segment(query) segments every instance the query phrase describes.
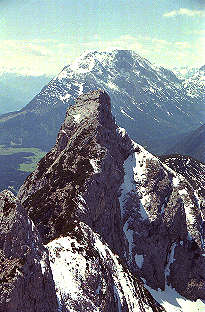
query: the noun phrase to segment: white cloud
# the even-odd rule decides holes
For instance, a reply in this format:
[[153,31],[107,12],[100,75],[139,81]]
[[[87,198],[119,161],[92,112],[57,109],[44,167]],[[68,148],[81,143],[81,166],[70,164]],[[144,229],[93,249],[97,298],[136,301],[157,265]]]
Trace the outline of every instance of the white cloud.
[[23,74],[38,75],[40,74],[55,75],[66,65],[72,61],[76,57],[77,57],[86,50],[104,50],[116,48],[119,49],[128,49],[136,51],[143,56],[146,52],[143,48],[143,46],[136,37],[128,35],[121,36],[112,40],[103,40],[96,34],[90,41],[84,42],[72,43],[55,40],[39,40],[37,39],[29,41],[19,40],[0,40],[0,71],[4,70],[10,72],[10,71]]
[[205,35],[205,29],[200,29],[202,30],[198,30],[186,31],[185,34],[200,35]]
[[179,48],[183,49],[187,49],[190,48],[190,44],[187,42],[175,42],[175,45]]
[[185,8],[181,8],[178,10],[174,10],[164,14],[163,16],[168,18],[173,17],[179,16],[182,15],[182,16],[197,17],[195,16],[200,17],[205,16],[205,11],[201,10],[192,10]]
[[68,53],[65,55],[62,51],[57,45],[57,41],[49,40],[34,40],[30,41],[18,40],[0,40],[0,71],[14,72],[22,74],[31,75],[39,75],[43,74],[52,75],[57,73],[61,68],[67,64],[69,60]]
[[6,49],[11,49],[17,53],[33,54],[39,56],[48,56],[52,55],[52,51],[47,48],[43,45],[38,44],[37,45],[35,41],[31,42],[32,41],[16,40],[0,40],[1,46],[5,48]]
[[181,66],[192,65],[190,66],[201,65],[204,63],[205,47],[204,36],[202,35],[190,44],[188,41],[179,41],[173,42],[162,39],[143,36],[132,36],[128,34],[117,37],[112,40],[103,40],[97,35],[93,36],[90,41],[73,43],[71,42],[64,42],[56,40],[38,40],[38,39],[29,41],[17,40],[0,40],[1,49],[0,50],[0,71],[10,71],[23,74],[38,75],[42,74],[55,75],[62,70],[63,67],[68,64],[86,50],[107,50],[115,48],[120,49],[127,49],[132,50],[151,61],[163,66],[167,67],[175,65]]
[[93,37],[94,40],[100,40],[100,36],[97,34],[96,33]]
[[159,39],[155,38],[152,38],[151,41],[155,44],[159,46],[168,46],[172,44],[172,43],[166,40]]
[[96,35],[91,41],[80,44],[81,48],[101,50],[112,49],[116,48],[117,49],[125,49],[137,51],[140,53],[141,52],[143,52],[143,48],[141,43],[140,42],[136,37],[128,35],[124,35],[112,40],[106,40],[102,41],[102,40],[96,38]]

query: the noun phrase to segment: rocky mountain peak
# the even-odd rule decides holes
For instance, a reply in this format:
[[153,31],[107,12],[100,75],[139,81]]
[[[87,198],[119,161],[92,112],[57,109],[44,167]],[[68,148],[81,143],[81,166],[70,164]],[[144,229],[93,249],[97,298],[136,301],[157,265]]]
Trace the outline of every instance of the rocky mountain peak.
[[[75,105],[69,107],[65,120],[59,132],[56,143],[53,149],[40,161],[37,169],[25,182],[19,193],[22,202],[37,226],[45,243],[74,228],[76,223],[79,218],[91,226],[98,232],[103,230],[106,237],[112,246],[117,245],[121,250],[120,243],[116,243],[116,238],[119,234],[120,230],[119,226],[113,227],[114,218],[119,219],[118,211],[119,205],[117,196],[119,188],[123,178],[123,165],[124,161],[128,156],[133,146],[132,142],[127,135],[118,129],[111,114],[110,97],[103,91],[93,91],[78,98]],[[114,202],[110,203],[111,198]]]
[[[85,305],[91,312],[97,307],[102,311],[145,311],[151,307],[154,312],[163,310],[149,294],[144,295],[146,287],[157,299],[156,293],[159,288],[162,296],[170,292],[177,298],[193,300],[205,299],[204,214],[203,193],[199,192],[200,183],[192,183],[193,177],[187,181],[186,177],[172,169],[142,147],[131,140],[124,129],[117,127],[111,113],[109,96],[103,91],[98,90],[82,95],[76,100],[76,104],[69,107],[63,124],[59,132],[55,146],[39,163],[37,168],[27,179],[19,192],[19,199],[33,221],[50,253],[52,270],[57,294],[62,307],[71,308],[77,311]],[[69,272],[69,284],[65,273]],[[179,162],[184,160],[179,157],[176,168]],[[202,175],[204,166],[200,166]]]

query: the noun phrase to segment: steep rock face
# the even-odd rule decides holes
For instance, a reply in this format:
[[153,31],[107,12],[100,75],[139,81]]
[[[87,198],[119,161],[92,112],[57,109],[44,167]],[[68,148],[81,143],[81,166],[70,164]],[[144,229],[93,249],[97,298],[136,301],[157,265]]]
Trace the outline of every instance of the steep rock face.
[[47,251],[41,241],[33,223],[27,216],[25,211],[11,192],[7,191],[3,191],[0,195],[0,282],[0,312],[12,312],[45,311],[49,312],[53,311],[57,312],[57,300]]
[[[155,157],[138,145],[138,149],[125,161],[125,176],[120,199],[121,205],[121,210],[124,226],[123,228],[129,245],[129,256],[128,260],[133,271],[136,270],[147,282],[153,288],[157,290],[159,286],[163,291],[168,284],[173,287],[181,294],[190,299],[205,298],[205,277],[204,226],[205,214],[204,197],[197,185],[194,187],[182,176],[163,164]],[[202,174],[204,178],[205,173],[203,168]]]
[[[60,304],[61,311],[81,311],[86,309],[90,311],[128,311],[164,311],[144,287],[142,282],[131,274],[123,263],[125,249],[123,232],[121,225],[120,208],[118,198],[120,185],[123,181],[123,164],[132,148],[132,142],[127,135],[122,139],[120,131],[115,124],[110,109],[110,100],[107,94],[101,91],[97,91],[80,97],[77,101],[75,106],[69,108],[63,125],[59,133],[55,147],[43,158],[35,172],[25,182],[19,193],[22,202],[41,233],[50,253],[50,260]],[[113,252],[118,253],[117,257]]]
[[83,95],[77,100],[76,104],[68,109],[65,121],[59,133],[55,147],[41,160],[37,169],[25,182],[24,186],[20,190],[19,195],[23,204],[40,231],[45,243],[57,237],[62,233],[68,231],[75,226],[77,220],[84,221],[96,231],[103,234],[112,247],[119,251],[122,245],[122,231],[120,226],[119,207],[118,194],[119,196],[119,188],[123,180],[123,165],[124,161],[128,156],[133,143],[127,136],[127,140],[122,140],[120,135],[117,131],[117,127],[111,114],[110,100],[107,94],[101,91],[97,91],[87,95]]
[[[37,169],[26,180],[19,193],[19,198],[37,227],[51,253],[51,260],[55,283],[61,305],[76,310],[77,294],[81,294],[92,311],[97,307],[103,309],[98,300],[105,302],[104,311],[108,311],[108,301],[110,300],[113,311],[123,307],[122,311],[137,311],[127,303],[140,297],[133,295],[133,300],[125,296],[125,290],[121,291],[123,281],[119,282],[121,273],[116,277],[115,273],[119,264],[123,266],[119,269],[131,285],[134,277],[141,276],[152,289],[160,288],[164,291],[169,287],[173,287],[182,295],[192,300],[205,299],[204,214],[203,195],[198,190],[198,184],[194,187],[181,175],[171,169],[139,145],[130,140],[124,129],[117,127],[111,114],[109,97],[105,92],[96,91],[79,97],[75,105],[69,108],[54,147],[40,162]],[[69,294],[69,288],[64,288],[69,270],[69,280],[78,285],[73,294]],[[102,288],[102,279],[112,286],[105,289],[106,299],[102,301],[98,286]],[[78,262],[89,268],[85,276],[81,269],[76,267]],[[101,283],[95,275],[96,271],[101,277]],[[98,295],[95,302],[92,296],[93,292]],[[114,288],[120,283],[116,295]],[[61,262],[65,270],[58,267]],[[133,291],[133,287],[129,286],[128,291]],[[116,307],[119,298],[120,306]],[[90,250],[90,244],[95,247]],[[70,260],[66,260],[67,253]],[[88,296],[88,289],[92,290]],[[106,258],[106,263],[101,261]]]

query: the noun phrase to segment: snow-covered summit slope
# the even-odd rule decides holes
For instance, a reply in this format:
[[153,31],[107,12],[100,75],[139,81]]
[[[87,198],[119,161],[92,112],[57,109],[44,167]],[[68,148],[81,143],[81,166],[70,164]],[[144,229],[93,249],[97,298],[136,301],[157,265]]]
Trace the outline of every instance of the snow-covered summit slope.
[[[40,162],[37,169],[26,180],[19,193],[19,198],[41,234],[51,253],[51,259],[56,290],[61,300],[61,305],[72,311],[81,311],[84,300],[91,311],[113,311],[133,312],[138,311],[139,300],[142,296],[142,290],[133,288],[133,277],[143,278],[145,285],[164,297],[170,291],[175,298],[169,302],[172,307],[169,311],[186,311],[177,299],[195,301],[205,307],[201,300],[205,300],[205,277],[204,224],[205,218],[204,195],[199,192],[198,184],[192,185],[180,174],[176,172],[129,138],[125,130],[117,127],[112,116],[110,98],[101,90],[81,95],[73,106],[68,109],[65,120],[59,132],[55,146]],[[144,301],[139,311],[147,308],[156,311],[152,299],[148,304]],[[104,309],[100,304],[104,290]],[[200,174],[205,175],[204,169]],[[147,293],[145,299],[150,298]],[[126,280],[127,287],[123,286]]]
[[67,66],[46,86],[42,90],[26,107],[19,112],[0,119],[0,144],[18,144],[21,146],[34,146],[46,149],[50,148],[54,144],[58,129],[63,121],[64,115],[68,106],[73,104],[74,99],[81,94],[87,92],[98,89],[103,89],[110,94],[112,102],[112,112],[117,121],[120,126],[126,129],[131,138],[143,145],[148,147],[152,152],[158,153],[166,151],[171,139],[174,144],[180,134],[186,132],[190,129],[195,129],[204,121],[203,108],[204,104],[200,96],[189,96],[187,90],[184,86],[181,80],[177,78],[173,72],[164,68],[153,65],[147,60],[132,51],[126,50],[114,50],[104,52],[94,51],[85,53],[71,64]]
[[59,238],[54,240],[47,245],[50,255],[51,266],[56,286],[56,290],[59,300],[59,311],[70,311],[75,312],[79,311],[108,312],[112,311],[125,312],[129,311],[136,312],[161,312],[166,311],[152,297],[144,286],[142,281],[136,276],[132,275],[117,255],[113,253],[109,247],[99,235],[94,232],[85,224],[81,222],[76,226],[71,235]]
[[203,66],[199,68],[191,68],[187,67],[183,68],[174,68],[173,71],[176,75],[178,78],[182,80],[182,83],[187,92],[189,96],[197,98],[203,98],[205,102],[204,94],[205,92],[205,66]]
[[[175,140],[174,136],[187,131],[188,129],[195,128],[203,121],[205,116],[201,116],[202,106],[202,99],[198,95],[196,102],[194,97],[188,95],[188,90],[183,84],[181,80],[177,78],[173,72],[164,68],[152,64],[147,60],[132,51],[126,50],[114,50],[110,52],[88,52],[84,54],[72,64],[64,69],[56,79],[63,81],[69,85],[70,81],[76,80],[76,84],[79,88],[79,94],[98,88],[103,88],[110,96],[112,100],[112,111],[119,125],[125,128],[130,136],[136,141],[148,147],[152,151],[159,152],[163,149],[162,144],[167,145],[167,138],[170,137]],[[159,135],[162,143],[159,143]]]

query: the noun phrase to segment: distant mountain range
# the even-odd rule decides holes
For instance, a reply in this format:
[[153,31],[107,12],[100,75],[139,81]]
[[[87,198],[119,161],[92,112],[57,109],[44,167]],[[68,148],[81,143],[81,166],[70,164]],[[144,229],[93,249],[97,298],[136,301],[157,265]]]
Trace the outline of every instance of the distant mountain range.
[[90,52],[84,54],[70,65],[66,66],[58,76],[51,80],[33,100],[20,111],[5,115],[0,117],[0,144],[8,146],[31,147],[36,147],[47,150],[54,144],[56,135],[63,120],[65,112],[68,106],[73,104],[74,99],[83,92],[102,88],[109,93],[112,101],[112,112],[120,126],[126,128],[131,138],[145,146],[154,153],[164,153],[170,145],[174,145],[180,137],[195,129],[204,123],[204,102],[200,87],[196,85],[200,90],[191,94],[183,79],[179,79],[172,71],[154,65],[142,57],[131,51],[125,50],[114,50],[110,52]]
[[[200,99],[202,97],[205,104],[205,96],[204,98],[205,90],[205,65],[199,68],[194,68],[188,69],[188,67],[186,72],[178,72],[178,78],[179,76],[182,80],[183,85],[187,92],[191,97],[199,98]],[[177,72],[178,71],[174,72],[177,73]]]
[[4,114],[13,111],[19,110],[23,108],[37,93],[39,93],[43,86],[48,83],[51,79],[51,77],[43,76],[29,76],[21,75],[13,73],[8,73],[0,73],[0,114]]
[[174,146],[171,147],[168,151],[168,152],[173,153],[179,153],[184,155],[188,155],[192,156],[205,163],[205,125],[203,125],[194,131],[193,131],[187,135]]

